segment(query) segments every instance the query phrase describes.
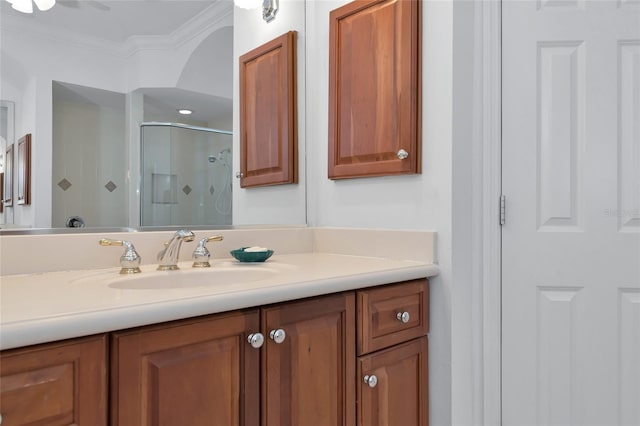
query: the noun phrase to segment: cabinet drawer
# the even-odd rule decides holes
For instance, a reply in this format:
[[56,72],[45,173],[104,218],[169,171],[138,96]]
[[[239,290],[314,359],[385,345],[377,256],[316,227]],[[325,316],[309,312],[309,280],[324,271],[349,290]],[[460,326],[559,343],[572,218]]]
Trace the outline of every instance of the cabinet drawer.
[[428,331],[428,282],[425,278],[394,285],[358,291],[357,302],[358,337],[357,342],[358,356],[425,335]]

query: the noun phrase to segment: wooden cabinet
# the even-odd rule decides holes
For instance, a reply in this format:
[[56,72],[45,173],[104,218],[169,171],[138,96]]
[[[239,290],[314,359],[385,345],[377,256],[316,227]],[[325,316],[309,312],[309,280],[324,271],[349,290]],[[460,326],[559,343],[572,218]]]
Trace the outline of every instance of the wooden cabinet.
[[[79,339],[2,352],[0,409],[3,425],[32,425],[157,426],[233,426],[370,426],[381,425],[426,426],[428,421],[427,362],[428,290],[426,279],[398,284],[323,296],[240,311],[217,314],[114,332],[107,335]],[[110,352],[110,370],[107,374],[107,352]]]
[[330,179],[420,173],[421,163],[421,2],[410,0],[362,0],[349,3],[331,12],[330,18],[329,101],[329,150],[328,173]]
[[0,354],[0,411],[3,426],[32,425],[48,425],[52,426],[73,425],[82,425],[103,426],[107,424],[107,379],[106,356],[106,336],[101,335],[20,349],[5,351]]
[[248,335],[259,330],[259,310],[252,310],[140,328],[112,334],[112,353],[111,377],[112,407],[112,425],[129,426],[160,425],[164,426],[233,425],[259,425],[259,351],[246,342]]
[[297,118],[296,31],[291,31],[239,57],[240,108],[240,184],[242,188],[292,183],[297,183]]
[[415,426],[428,426],[428,345],[426,335],[428,331],[428,280],[415,280],[406,283],[358,291],[357,299],[358,319],[358,365],[357,370],[358,426],[392,425]]
[[[265,308],[263,314],[263,328],[267,334],[267,342],[264,347],[262,365],[263,375],[262,391],[263,426],[355,426],[355,301],[353,292],[322,297],[315,299]],[[271,337],[271,333],[285,332],[285,340],[278,344]]]
[[[134,425],[199,425],[340,426],[353,426],[355,422],[355,300],[353,292],[276,305],[257,310],[219,315],[114,333],[112,339],[112,424],[121,426]],[[262,333],[264,344],[255,349],[248,341],[249,334]]]
[[[362,378],[358,389],[359,425],[365,426],[390,425],[419,426],[428,424],[427,336],[358,358],[358,377]],[[364,377],[376,377],[377,382],[371,387],[368,383],[364,383]]]

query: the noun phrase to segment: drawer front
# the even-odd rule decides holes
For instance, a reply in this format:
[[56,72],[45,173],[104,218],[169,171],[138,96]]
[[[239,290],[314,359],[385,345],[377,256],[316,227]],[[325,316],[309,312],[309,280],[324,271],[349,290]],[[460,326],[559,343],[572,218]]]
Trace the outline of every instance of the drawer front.
[[358,339],[358,355],[365,354],[419,337],[428,334],[428,282],[425,278],[398,284],[358,291],[357,301]]

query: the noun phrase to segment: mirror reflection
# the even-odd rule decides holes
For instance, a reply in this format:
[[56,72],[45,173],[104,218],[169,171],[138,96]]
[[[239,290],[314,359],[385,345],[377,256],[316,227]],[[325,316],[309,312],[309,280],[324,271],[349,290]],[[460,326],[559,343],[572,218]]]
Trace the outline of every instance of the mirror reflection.
[[169,123],[148,122],[142,124],[142,140],[141,226],[210,225],[232,225],[232,169],[231,156],[232,140],[231,133],[215,129]]
[[[17,12],[5,1],[1,1],[2,25],[1,98],[16,102],[15,127],[18,131],[30,129],[34,137],[33,205],[28,208],[7,207],[3,213],[3,228],[11,224],[38,228],[55,227],[120,227],[182,225],[228,225],[232,220],[233,36],[233,3],[229,0],[199,1],[117,1],[61,0],[50,10],[27,15]],[[190,115],[179,114],[182,109],[192,110]],[[5,136],[3,146],[12,144]]]

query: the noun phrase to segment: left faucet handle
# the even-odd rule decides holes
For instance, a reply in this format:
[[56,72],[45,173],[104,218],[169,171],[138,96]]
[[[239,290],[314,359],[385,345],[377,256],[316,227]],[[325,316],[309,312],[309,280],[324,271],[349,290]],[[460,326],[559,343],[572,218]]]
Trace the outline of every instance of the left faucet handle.
[[120,259],[120,265],[121,267],[120,274],[131,274],[140,273],[141,256],[137,252],[131,242],[123,240],[116,240],[103,238],[98,241],[101,246],[124,246],[125,250]]

